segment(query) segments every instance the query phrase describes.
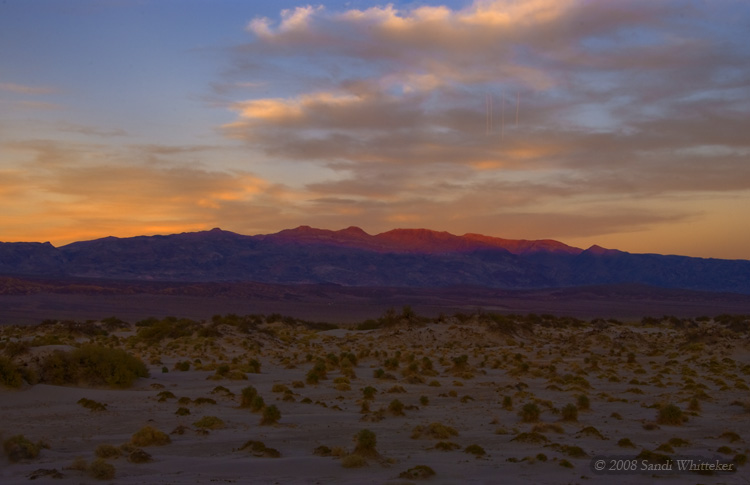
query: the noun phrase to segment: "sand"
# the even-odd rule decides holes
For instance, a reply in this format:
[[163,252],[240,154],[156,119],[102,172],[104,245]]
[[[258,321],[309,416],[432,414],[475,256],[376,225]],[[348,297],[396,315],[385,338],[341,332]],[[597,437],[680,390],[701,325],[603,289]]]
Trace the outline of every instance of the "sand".
[[[137,465],[123,456],[105,460],[115,467],[115,477],[102,482],[127,484],[260,483],[361,484],[442,483],[746,483],[747,465],[737,465],[750,451],[748,336],[714,321],[641,324],[602,321],[571,326],[570,320],[554,319],[532,325],[521,322],[500,328],[488,319],[475,316],[467,319],[449,318],[428,322],[405,322],[373,330],[313,330],[301,325],[265,321],[246,333],[231,325],[214,325],[215,336],[167,338],[157,343],[133,343],[138,330],[133,324],[93,338],[58,327],[0,327],[0,342],[27,340],[40,336],[61,335],[55,347],[35,346],[14,360],[32,365],[48,351],[92,340],[123,348],[148,363],[150,375],[124,390],[35,384],[16,389],[0,388],[0,440],[19,434],[47,445],[37,458],[14,462],[0,455],[0,483],[29,483],[35,471],[56,469],[63,477],[42,476],[36,483],[101,483],[86,469],[73,469],[75,460],[93,463],[97,446],[127,444],[135,432],[148,424],[170,435],[170,445],[142,447],[154,460]],[[685,455],[731,463],[737,473],[709,475],[665,470],[639,470],[657,461],[642,454],[636,472],[598,475],[591,467],[595,457],[619,456],[634,460],[644,449],[673,459]],[[239,406],[241,390],[251,384],[269,405],[276,405],[282,414],[277,424],[261,425],[261,414]],[[356,434],[366,428],[376,433],[378,457],[365,457],[366,466],[346,469],[342,456],[354,452]],[[328,359],[327,378],[314,385],[305,381],[316,359],[352,352],[358,360],[351,370]],[[682,409],[686,421],[674,425],[658,423],[659,408],[671,403]],[[416,427],[428,428],[432,422],[455,429],[458,434],[439,438],[414,433]],[[241,447],[251,439],[279,451],[280,457],[257,456]],[[194,423],[204,416],[218,416],[226,427],[202,432]],[[227,364],[247,380],[212,378],[220,364]],[[519,413],[531,402],[541,411],[537,422],[524,422]],[[425,479],[401,475],[417,466],[428,466],[436,475]],[[91,411],[77,403],[82,397],[106,404],[106,411]],[[576,403],[578,420],[563,421],[562,408]],[[261,363],[260,373],[238,372],[252,357]],[[377,389],[366,413],[362,409],[364,387]],[[388,409],[394,399],[405,405],[401,416]],[[321,456],[314,451],[324,445],[340,456]],[[192,361],[189,371],[175,370],[176,362]],[[441,451],[439,443],[455,443],[455,450]],[[465,451],[471,444],[482,448],[484,455]],[[180,406],[190,410],[189,416],[175,415]],[[198,398],[211,398],[217,403],[195,404]],[[636,447],[620,447],[625,437]],[[159,400],[165,390],[176,397]],[[424,366],[424,358],[430,358],[432,370]],[[588,410],[579,395],[588,397]]]

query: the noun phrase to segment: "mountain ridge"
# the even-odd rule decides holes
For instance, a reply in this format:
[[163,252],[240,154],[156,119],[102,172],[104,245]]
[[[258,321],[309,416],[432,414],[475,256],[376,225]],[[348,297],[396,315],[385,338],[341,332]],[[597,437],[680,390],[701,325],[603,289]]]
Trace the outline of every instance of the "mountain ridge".
[[99,278],[115,280],[205,282],[240,281],[281,284],[332,284],[346,286],[430,287],[468,286],[515,289],[570,287],[590,285],[635,283],[667,288],[750,294],[750,261],[712,259],[653,254],[633,254],[594,245],[584,250],[553,240],[511,240],[471,233],[461,236],[425,229],[395,229],[372,236],[354,225],[337,231],[301,226],[271,234],[249,236],[219,229],[176,234],[122,238],[110,237],[71,243],[56,248],[48,243],[0,243],[0,274],[6,275]]

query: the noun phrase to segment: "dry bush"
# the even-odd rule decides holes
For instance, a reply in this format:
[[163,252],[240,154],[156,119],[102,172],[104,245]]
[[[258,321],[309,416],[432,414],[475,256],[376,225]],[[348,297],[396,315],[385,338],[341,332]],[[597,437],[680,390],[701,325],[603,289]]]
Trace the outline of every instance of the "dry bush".
[[171,443],[170,437],[165,433],[151,426],[145,426],[132,435],[130,443],[136,447],[155,446],[162,446]]
[[21,434],[10,437],[4,441],[3,446],[6,455],[11,462],[17,462],[22,460],[33,459],[38,457],[43,446],[42,443],[33,443]]
[[115,467],[101,458],[99,458],[90,464],[88,470],[90,475],[94,478],[100,480],[112,480],[115,476]]

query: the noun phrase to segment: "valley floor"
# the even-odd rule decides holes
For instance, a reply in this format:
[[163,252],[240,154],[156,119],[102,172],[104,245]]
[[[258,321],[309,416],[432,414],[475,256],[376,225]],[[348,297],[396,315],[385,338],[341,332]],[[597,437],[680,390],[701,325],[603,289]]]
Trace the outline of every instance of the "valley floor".
[[[30,370],[41,365],[48,354],[87,342],[125,350],[148,364],[149,377],[138,379],[131,388],[117,389],[25,383],[18,389],[0,388],[0,442],[19,435],[43,445],[38,457],[16,461],[0,455],[0,483],[28,483],[36,473],[42,483],[95,483],[97,455],[114,468],[114,477],[104,481],[123,484],[264,483],[354,484],[455,483],[746,483],[750,433],[750,333],[716,321],[591,322],[549,317],[525,318],[458,315],[430,321],[403,321],[370,330],[316,330],[295,322],[267,318],[250,322],[233,316],[194,326],[176,336],[155,331],[164,322],[136,325],[93,323],[77,328],[56,325],[0,327],[0,350],[17,350],[11,361]],[[266,409],[273,405],[281,412],[277,423],[260,424],[265,412],[242,406],[243,389],[255,388]],[[679,471],[676,461],[681,455],[709,463],[727,463],[733,473]],[[157,446],[137,442],[132,436],[147,425],[168,434],[170,443]],[[358,450],[357,435],[366,428],[376,434],[375,452]],[[637,465],[637,470],[601,473],[594,469],[599,459],[608,467]],[[135,464],[133,451],[145,451],[152,460]],[[86,402],[102,403],[104,410],[89,410]],[[264,446],[241,448],[250,441],[262,442]],[[62,478],[51,479],[54,469]]]

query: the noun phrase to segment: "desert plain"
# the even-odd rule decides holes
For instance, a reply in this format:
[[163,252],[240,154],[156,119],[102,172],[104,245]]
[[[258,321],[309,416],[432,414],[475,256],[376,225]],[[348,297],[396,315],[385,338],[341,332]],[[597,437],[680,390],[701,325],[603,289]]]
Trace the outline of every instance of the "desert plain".
[[408,306],[353,325],[316,323],[279,315],[218,315],[202,321],[171,317],[126,322],[116,318],[82,322],[49,320],[37,325],[0,326],[0,442],[0,483],[31,483],[263,483],[356,484],[633,483],[747,483],[750,430],[750,342],[746,315],[685,318],[670,316],[625,320],[544,315],[504,315],[480,312],[421,317]]

